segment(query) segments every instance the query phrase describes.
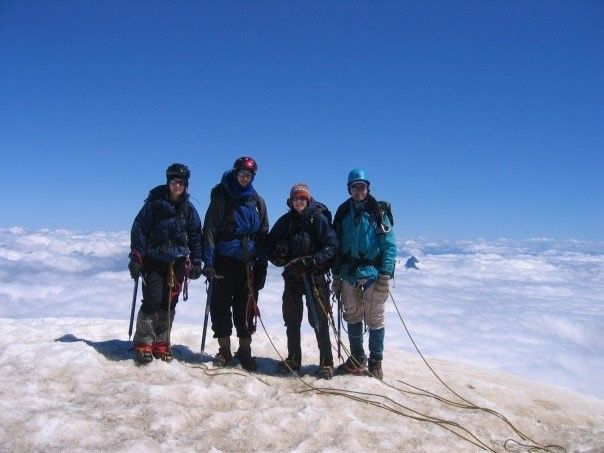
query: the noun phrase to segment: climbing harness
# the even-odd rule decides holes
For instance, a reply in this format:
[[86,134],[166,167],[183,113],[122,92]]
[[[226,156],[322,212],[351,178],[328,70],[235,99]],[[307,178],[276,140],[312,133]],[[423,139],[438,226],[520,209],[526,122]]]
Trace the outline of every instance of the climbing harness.
[[249,334],[251,335],[255,333],[257,329],[257,321],[260,316],[260,312],[255,295],[254,278],[254,271],[252,261],[247,261],[245,265],[246,267],[246,307],[245,312],[246,326]]

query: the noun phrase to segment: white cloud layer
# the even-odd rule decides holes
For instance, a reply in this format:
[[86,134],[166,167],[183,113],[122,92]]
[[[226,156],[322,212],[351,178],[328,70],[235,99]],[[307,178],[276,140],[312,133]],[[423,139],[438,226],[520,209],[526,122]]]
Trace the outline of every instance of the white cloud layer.
[[[510,372],[604,398],[601,378],[604,374],[604,272],[604,243],[536,239],[524,241],[465,241],[455,242],[416,240],[399,241],[399,254],[393,296],[413,336],[425,354]],[[0,230],[0,318],[87,317],[128,320],[133,284],[127,273],[129,233],[76,233],[64,230],[27,231],[20,228]],[[261,293],[260,304],[264,320],[274,336],[285,336],[281,315],[282,282],[277,268],[271,267],[266,287]],[[202,324],[205,299],[205,285],[199,280],[191,283],[189,301],[178,304],[176,324]],[[386,330],[386,354],[389,348],[412,349],[393,305],[389,303]],[[412,253],[423,262],[423,270],[405,270],[403,264]]]

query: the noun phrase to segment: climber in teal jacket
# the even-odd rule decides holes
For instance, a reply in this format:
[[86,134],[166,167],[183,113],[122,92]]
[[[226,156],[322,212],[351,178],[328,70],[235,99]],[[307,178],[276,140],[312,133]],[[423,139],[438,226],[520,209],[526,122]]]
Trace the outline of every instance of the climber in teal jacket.
[[[351,197],[339,206],[335,216],[334,225],[340,246],[333,269],[334,280],[332,286],[333,293],[342,300],[344,319],[347,323],[351,354],[345,363],[338,368],[337,373],[361,375],[367,373],[380,379],[383,377],[382,367],[384,334],[384,310],[389,291],[390,281],[394,274],[395,262],[397,252],[390,206],[386,203],[377,201],[369,192],[370,183],[365,170],[355,169],[350,172],[347,186]],[[366,370],[367,360],[363,346],[363,320],[369,331],[369,362]]]

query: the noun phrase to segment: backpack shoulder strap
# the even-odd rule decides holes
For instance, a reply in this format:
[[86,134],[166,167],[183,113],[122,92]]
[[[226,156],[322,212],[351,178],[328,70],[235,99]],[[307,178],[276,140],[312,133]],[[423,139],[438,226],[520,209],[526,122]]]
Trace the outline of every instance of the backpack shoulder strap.
[[189,211],[190,211],[189,207],[190,203],[189,199],[179,203],[179,204],[175,210],[175,215],[176,213],[177,218],[181,218],[188,219]]
[[[377,201],[374,197],[370,195],[368,202],[368,211],[374,220],[375,221],[378,234],[384,234],[388,233],[394,224],[394,221],[391,209],[390,203],[386,201]],[[385,216],[389,219],[390,227],[384,225],[384,218]]]
[[315,210],[311,213],[310,218],[310,223],[313,224],[316,218],[319,214],[323,214],[326,218],[328,221],[328,223],[331,227],[333,224],[333,220],[331,212],[329,210],[325,204],[318,202],[315,201],[316,205],[316,206]]
[[210,195],[211,204],[212,202],[220,218],[216,219],[217,223],[216,228],[220,231],[227,227],[230,221],[232,221],[234,210],[234,201],[226,194],[221,182],[212,188]]
[[349,208],[350,199],[345,201],[337,208],[336,213],[333,220],[333,225],[337,232],[341,227],[341,223],[347,212]]
[[252,194],[252,198],[254,202],[257,206],[259,208],[261,204],[260,199],[260,197],[258,193],[254,190],[253,190]]

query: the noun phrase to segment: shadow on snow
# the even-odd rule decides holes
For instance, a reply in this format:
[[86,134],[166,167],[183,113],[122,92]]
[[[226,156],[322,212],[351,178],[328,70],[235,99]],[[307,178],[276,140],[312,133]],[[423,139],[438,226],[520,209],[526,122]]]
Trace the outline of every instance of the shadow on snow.
[[[109,360],[114,361],[128,361],[134,359],[133,342],[116,339],[101,341],[92,341],[77,337],[72,334],[66,334],[54,340],[55,342],[70,343],[82,342],[89,346]],[[189,364],[211,363],[214,357],[207,353],[193,352],[188,346],[182,345],[174,345],[171,350],[175,360]],[[258,368],[255,372],[256,374],[271,375],[271,376],[278,375],[277,370],[279,361],[272,358],[264,357],[256,357]],[[308,375],[313,374],[318,370],[318,366],[314,365],[308,365],[302,367],[298,374],[301,375]],[[239,360],[233,359],[233,366],[237,365]]]
[[[56,342],[71,343],[82,342],[93,348],[99,353],[109,360],[114,361],[134,360],[134,356],[133,345],[132,341],[119,340],[117,339],[101,341],[92,341],[77,337],[71,334],[66,334],[54,340]],[[188,363],[200,363],[212,361],[212,357],[206,354],[195,353],[185,345],[174,345],[172,348],[173,355],[177,360]]]

